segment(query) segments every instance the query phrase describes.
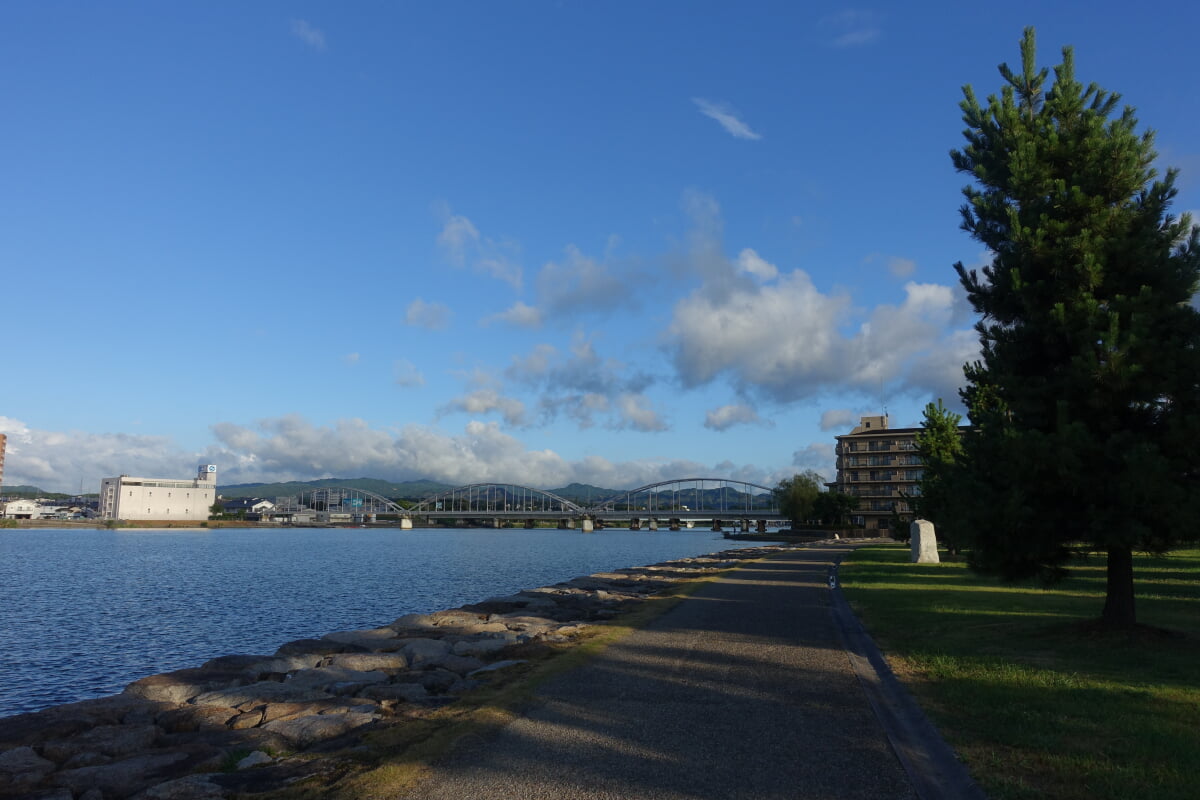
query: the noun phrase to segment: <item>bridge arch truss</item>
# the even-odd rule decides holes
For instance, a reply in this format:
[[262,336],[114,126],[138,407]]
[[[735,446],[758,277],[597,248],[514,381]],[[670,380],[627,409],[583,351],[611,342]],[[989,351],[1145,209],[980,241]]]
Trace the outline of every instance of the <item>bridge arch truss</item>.
[[434,495],[408,510],[408,514],[416,516],[458,513],[469,514],[492,514],[508,516],[545,515],[582,516],[587,510],[574,502],[551,492],[515,484],[499,483],[480,483],[463,486]]
[[715,517],[752,516],[777,516],[779,512],[776,496],[771,488],[745,481],[716,478],[684,478],[653,483],[615,495],[590,509],[593,513],[608,514],[623,512],[652,514],[697,515],[710,514]]
[[405,514],[404,509],[394,502],[378,494],[360,489],[345,487],[324,487],[302,492],[299,496],[278,499],[276,504],[279,511],[295,511],[306,510],[334,514],[343,513],[359,516],[383,514]]

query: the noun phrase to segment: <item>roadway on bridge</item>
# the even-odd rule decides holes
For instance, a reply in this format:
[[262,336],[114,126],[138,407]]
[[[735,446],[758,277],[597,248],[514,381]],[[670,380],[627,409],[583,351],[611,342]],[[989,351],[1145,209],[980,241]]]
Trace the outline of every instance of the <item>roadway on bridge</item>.
[[529,712],[492,738],[464,745],[407,796],[431,800],[468,798],[637,799],[732,798],[917,798],[918,793],[901,765],[844,648],[828,585],[829,568],[849,547],[838,545],[794,551],[742,567],[706,586],[647,627],[627,637],[588,664],[544,684]]

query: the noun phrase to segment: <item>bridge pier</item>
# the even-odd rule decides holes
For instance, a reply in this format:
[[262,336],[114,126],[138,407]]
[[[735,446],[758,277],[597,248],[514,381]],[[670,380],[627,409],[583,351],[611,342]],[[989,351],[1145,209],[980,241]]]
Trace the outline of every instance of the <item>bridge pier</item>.
[[674,531],[679,531],[681,528],[680,520],[677,518],[669,518],[669,530]]
[[629,529],[632,531],[641,530],[641,519],[633,516],[630,520]]
[[714,518],[711,531],[718,532],[722,531],[722,520]]
[[657,531],[659,527],[659,522],[657,518],[650,518],[647,523],[647,529],[651,531]]
[[744,533],[748,533],[750,529],[750,520],[746,519],[742,519],[740,522],[740,530]]
[[765,519],[757,520],[756,527],[756,531],[759,533],[766,533],[767,529],[767,522]]
[[558,528],[561,529],[574,529],[575,525],[575,520],[568,518],[560,518]]
[[532,519],[526,519],[524,525],[525,529],[531,529],[536,528],[536,520]]
[[411,517],[402,517],[399,521],[399,525],[402,530],[411,530],[413,527],[413,522]]
[[594,532],[594,523],[592,519],[584,517],[581,521],[581,528],[582,532],[589,533]]

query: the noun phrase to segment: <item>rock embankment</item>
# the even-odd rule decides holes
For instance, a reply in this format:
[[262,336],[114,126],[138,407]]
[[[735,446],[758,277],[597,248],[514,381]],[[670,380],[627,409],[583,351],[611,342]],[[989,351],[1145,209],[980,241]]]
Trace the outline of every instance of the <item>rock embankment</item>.
[[431,707],[447,704],[519,661],[522,648],[539,643],[569,643],[585,626],[605,621],[676,582],[702,576],[780,548],[766,547],[731,551],[588,576],[433,614],[408,614],[381,628],[345,631],[287,643],[270,655],[228,655],[199,666],[146,677],[129,684],[121,694],[0,719],[0,797],[48,800],[208,800],[277,789],[320,772],[323,763],[310,754],[354,747],[371,731],[402,724]]

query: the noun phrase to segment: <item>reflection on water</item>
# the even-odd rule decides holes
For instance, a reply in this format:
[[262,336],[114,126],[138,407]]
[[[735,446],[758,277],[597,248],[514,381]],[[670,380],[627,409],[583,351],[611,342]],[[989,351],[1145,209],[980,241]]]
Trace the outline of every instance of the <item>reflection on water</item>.
[[148,674],[196,666],[213,657],[230,653],[271,653],[283,642],[340,630],[380,626],[406,613],[434,611],[600,571],[645,564],[741,546],[710,531],[652,532],[608,529],[594,533],[552,530],[437,529],[433,530],[310,529],[64,530],[0,530],[0,716],[120,691],[126,683]]

